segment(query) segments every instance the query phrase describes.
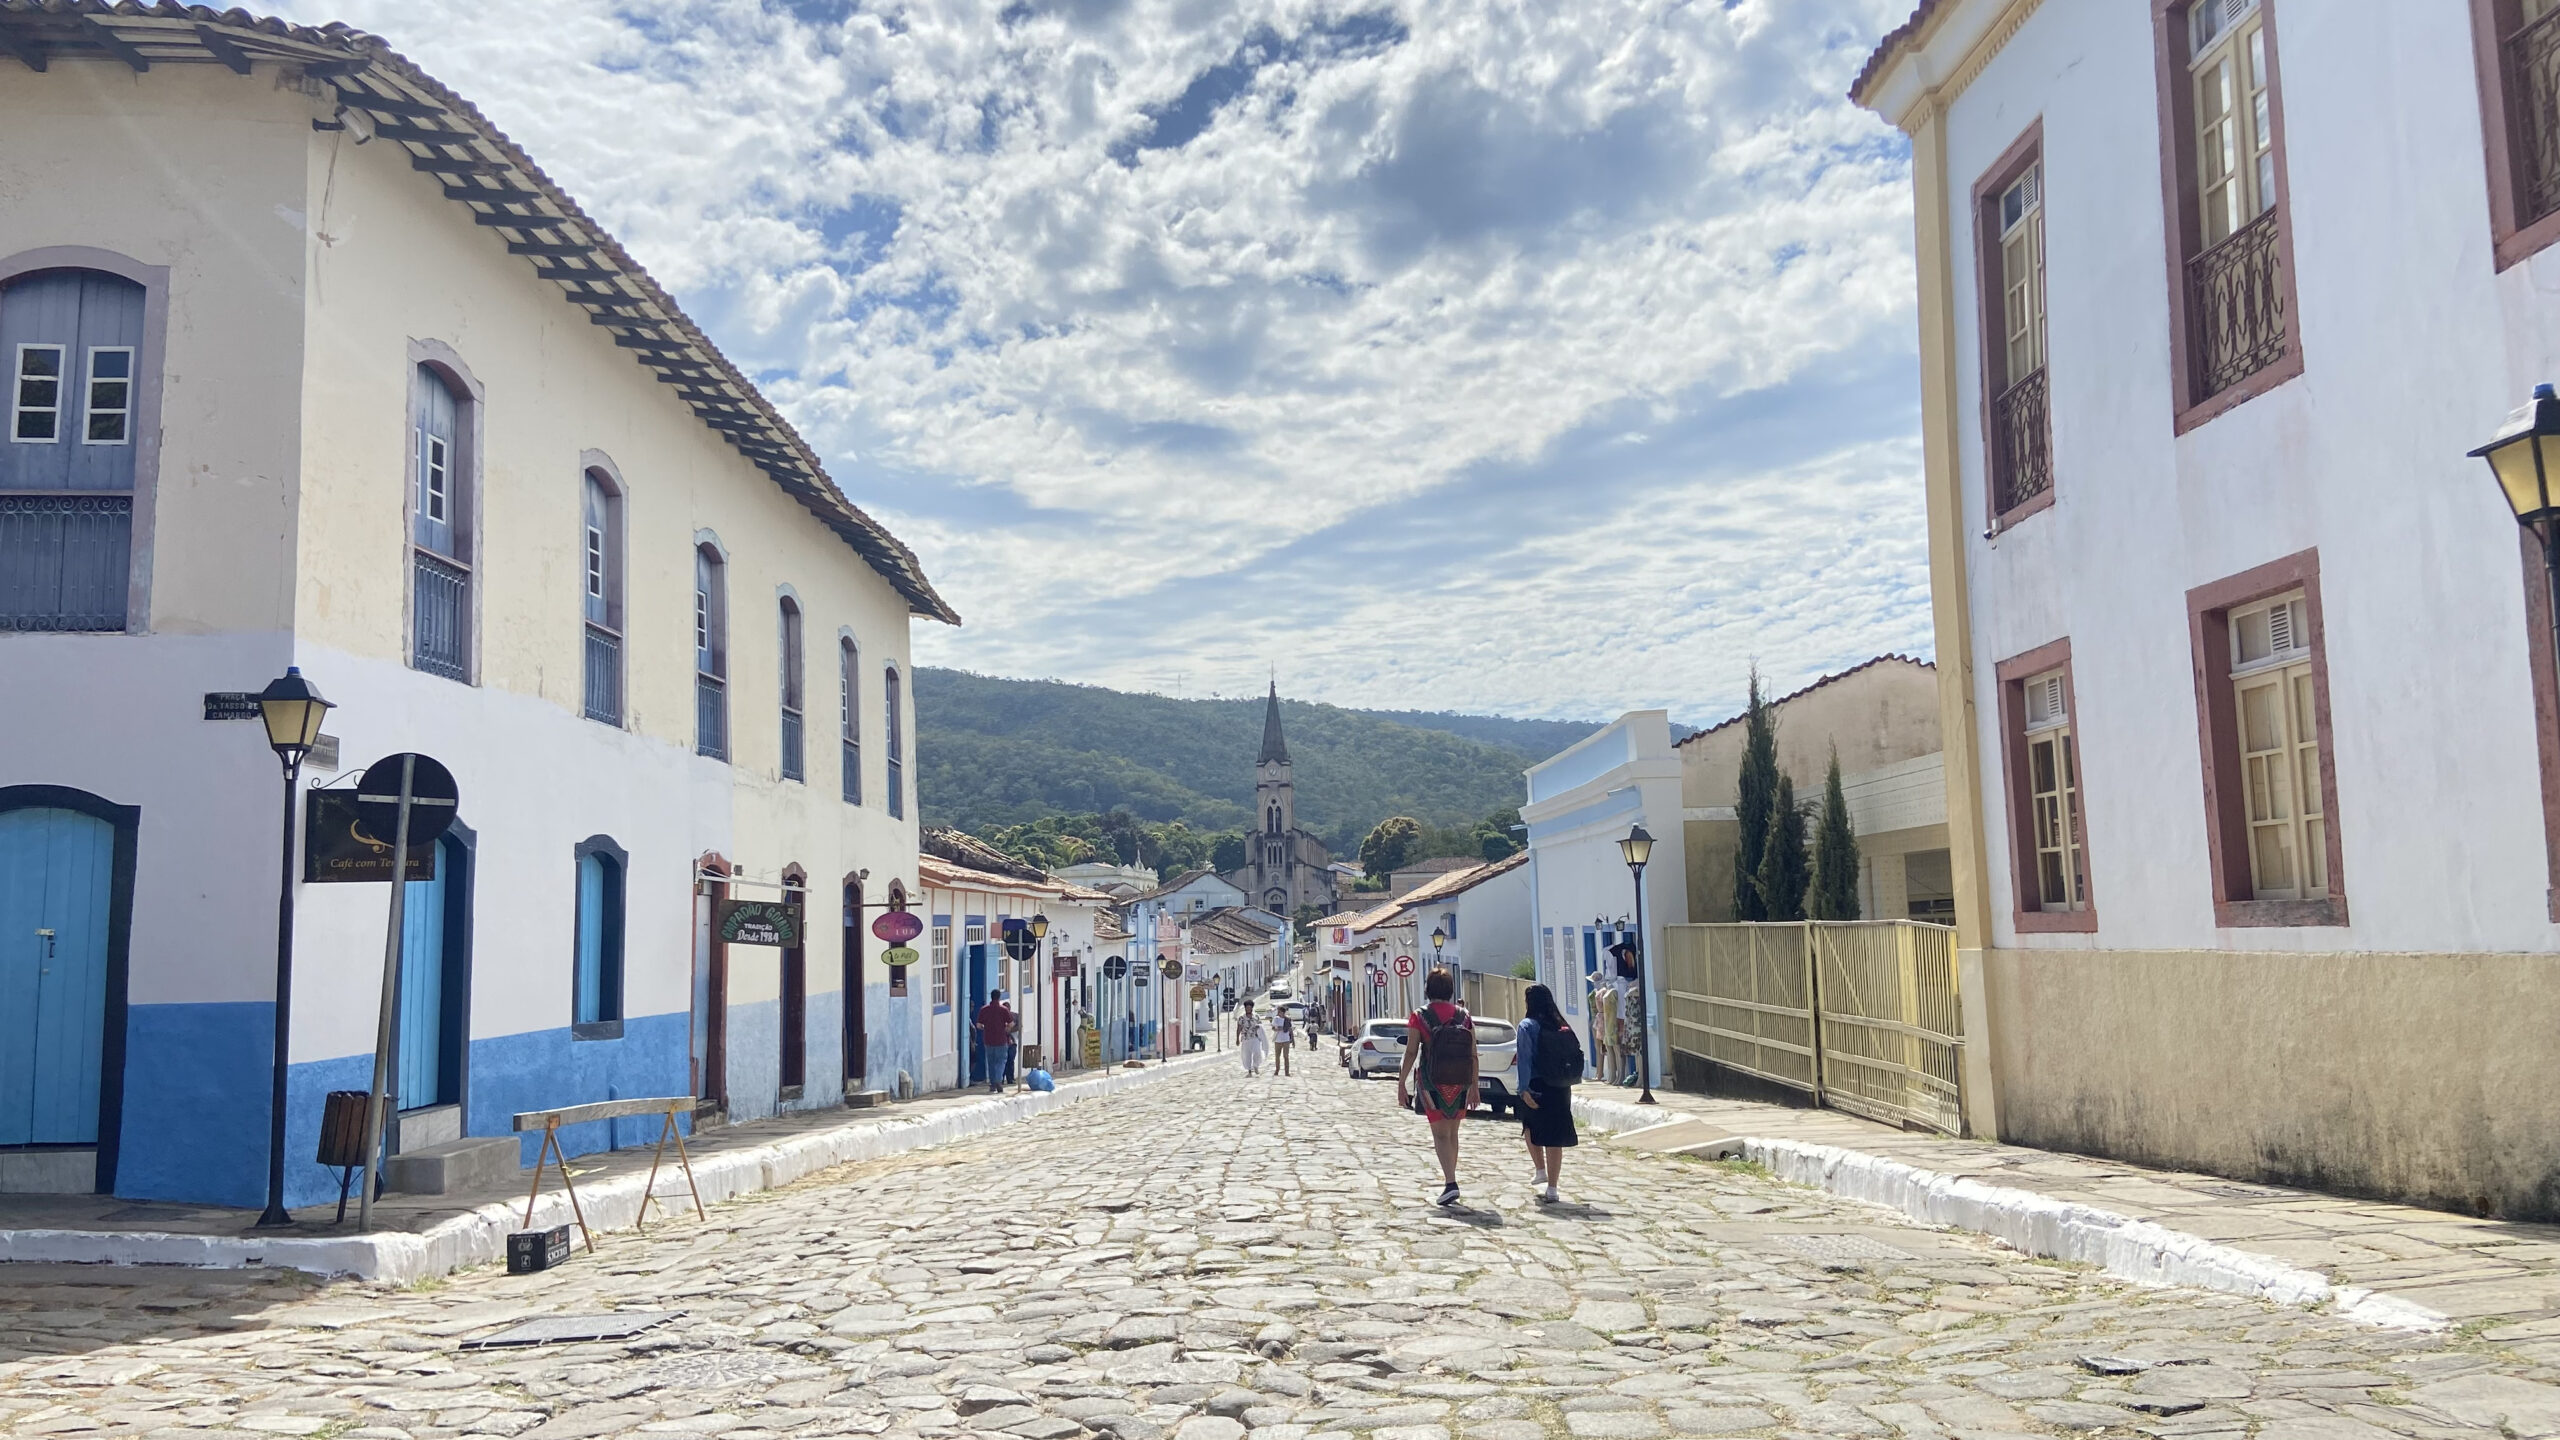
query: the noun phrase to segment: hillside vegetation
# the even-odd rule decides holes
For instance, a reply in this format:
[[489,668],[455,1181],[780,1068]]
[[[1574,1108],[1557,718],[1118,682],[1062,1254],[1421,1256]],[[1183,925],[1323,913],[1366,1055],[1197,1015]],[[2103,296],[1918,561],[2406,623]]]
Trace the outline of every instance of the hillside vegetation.
[[[1013,680],[923,667],[914,675],[919,791],[924,822],[986,834],[1051,816],[1094,815],[1120,809],[1147,823],[1180,822],[1202,834],[1241,829],[1250,820],[1254,760],[1261,738],[1262,699],[1187,700],[1046,681]],[[1445,714],[1365,712],[1282,699],[1282,718],[1293,762],[1298,822],[1347,859],[1379,820],[1402,814],[1436,826],[1469,825],[1522,799],[1521,769],[1591,732],[1596,725]]]

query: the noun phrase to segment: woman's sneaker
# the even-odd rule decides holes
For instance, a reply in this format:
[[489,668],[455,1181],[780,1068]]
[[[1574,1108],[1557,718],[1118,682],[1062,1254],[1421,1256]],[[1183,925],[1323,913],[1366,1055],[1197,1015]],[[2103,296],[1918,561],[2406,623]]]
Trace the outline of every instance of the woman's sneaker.
[[1538,1197],[1539,1203],[1550,1205],[1561,1203],[1561,1198],[1555,1186],[1549,1184]]
[[1454,1182],[1446,1185],[1437,1198],[1436,1203],[1444,1208],[1457,1206],[1460,1202],[1460,1189]]

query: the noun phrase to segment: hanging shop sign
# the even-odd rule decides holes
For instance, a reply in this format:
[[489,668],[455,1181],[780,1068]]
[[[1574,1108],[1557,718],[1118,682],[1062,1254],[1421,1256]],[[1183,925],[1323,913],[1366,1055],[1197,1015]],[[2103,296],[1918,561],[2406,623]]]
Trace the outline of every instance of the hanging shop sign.
[[921,918],[907,910],[889,910],[875,918],[871,928],[874,936],[890,945],[902,947],[922,934],[925,927]]
[[1159,961],[1159,970],[1168,979],[1180,979],[1184,972],[1183,964],[1179,960],[1168,958]]
[[802,941],[802,910],[797,903],[775,901],[729,899],[719,902],[715,925],[717,936],[725,943],[796,948]]
[[903,969],[920,961],[920,952],[910,947],[898,946],[882,951],[880,957],[881,961],[892,968],[895,984],[903,985]]
[[1189,993],[1191,1001],[1198,1002],[1207,998],[1207,988],[1205,984],[1192,984]]
[[1070,955],[1058,955],[1052,957],[1052,977],[1058,979],[1075,979],[1080,973],[1078,957]]
[[[352,790],[316,788],[306,791],[305,853],[305,883],[388,883],[391,877],[393,850],[389,840],[376,838],[365,823]],[[411,881],[435,880],[438,845],[413,843],[407,855],[406,878]]]

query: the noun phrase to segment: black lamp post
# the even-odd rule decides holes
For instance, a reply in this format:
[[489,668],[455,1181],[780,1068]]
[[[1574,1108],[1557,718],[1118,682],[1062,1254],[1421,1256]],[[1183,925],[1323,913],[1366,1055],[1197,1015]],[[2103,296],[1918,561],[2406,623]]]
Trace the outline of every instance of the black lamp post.
[[[1040,1038],[1054,1045],[1054,1040],[1045,1033],[1050,1028],[1042,1017],[1044,1008],[1039,999],[1044,993],[1054,991],[1055,981],[1049,977],[1026,973],[1023,979],[1032,1002],[1032,1018],[1035,1026],[1041,1033]],[[1034,942],[1030,966],[1036,968],[1046,957],[1041,945],[1050,926],[1045,913],[1035,913],[1027,925]],[[1043,1057],[1054,1071],[1058,1062],[1054,1055]]]
[[2549,383],[2536,384],[2528,402],[2512,412],[2489,443],[2467,453],[2488,462],[2517,522],[2541,543],[2553,609],[2554,645],[2560,645],[2560,504],[2553,495],[2554,471],[2560,471],[2560,396]]
[[286,1226],[293,1223],[284,1203],[284,1167],[294,923],[295,800],[299,768],[318,738],[327,711],[334,707],[291,665],[285,675],[269,683],[258,698],[270,745],[283,766],[284,791],[278,919],[267,1199],[258,1227]]
[[1652,1030],[1646,976],[1648,966],[1644,942],[1642,876],[1655,840],[1638,823],[1619,843],[1622,855],[1631,872],[1635,893],[1634,933],[1631,938],[1637,961],[1635,1000],[1638,1014],[1637,1043],[1640,1059],[1642,1088],[1638,1103],[1649,1105],[1658,1103],[1650,1091],[1651,1071],[1650,1054]]

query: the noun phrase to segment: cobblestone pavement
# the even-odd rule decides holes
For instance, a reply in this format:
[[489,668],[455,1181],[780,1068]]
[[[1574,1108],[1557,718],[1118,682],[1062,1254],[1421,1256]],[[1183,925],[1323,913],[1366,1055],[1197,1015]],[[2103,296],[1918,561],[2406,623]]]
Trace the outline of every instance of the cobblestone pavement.
[[[1468,1209],[1441,1212],[1421,1122],[1391,1110],[1392,1090],[1314,1063],[1296,1077],[1249,1079],[1222,1067],[1056,1113],[963,1144],[839,1169],[641,1236],[617,1232],[549,1276],[474,1271],[419,1289],[317,1284],[288,1275],[0,1266],[0,1435],[622,1436],[1010,1436],[1029,1440],[1596,1440],[1718,1435],[1957,1436],[2021,1433],[2208,1435],[2277,1440],[2560,1433],[2559,1341],[2529,1326],[2411,1336],[2223,1296],[2136,1289],[1742,1171],[1586,1143],[1569,1157],[1563,1207],[1535,1205],[1514,1128],[1487,1122],[1467,1129]],[[624,1341],[465,1351],[463,1342],[529,1316],[681,1309],[682,1317]]]

